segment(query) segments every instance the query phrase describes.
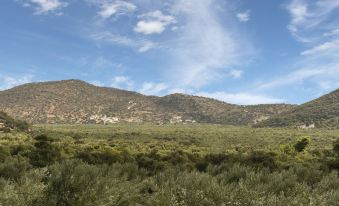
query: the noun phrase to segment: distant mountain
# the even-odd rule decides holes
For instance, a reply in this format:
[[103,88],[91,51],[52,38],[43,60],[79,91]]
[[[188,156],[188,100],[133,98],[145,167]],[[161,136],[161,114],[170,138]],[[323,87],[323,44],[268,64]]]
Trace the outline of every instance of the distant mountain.
[[111,88],[99,87],[77,80],[60,81],[36,83],[25,84],[5,91],[0,91],[0,111],[4,111],[14,117],[23,119],[32,123],[100,123],[133,122],[174,123],[182,122],[187,123],[199,122],[202,123],[214,123],[236,125],[251,125],[271,117],[272,116],[289,111],[295,107],[294,105],[279,104],[269,105],[247,106],[242,106],[224,103],[224,102],[208,98],[179,94],[174,94],[162,97],[152,96],[147,96],[134,92]]
[[306,128],[311,127],[322,127],[339,128],[339,88],[338,90],[323,96],[317,99],[299,106],[298,106],[293,109],[278,115],[274,116],[267,120],[261,122],[255,126],[262,127],[284,127],[289,126]]

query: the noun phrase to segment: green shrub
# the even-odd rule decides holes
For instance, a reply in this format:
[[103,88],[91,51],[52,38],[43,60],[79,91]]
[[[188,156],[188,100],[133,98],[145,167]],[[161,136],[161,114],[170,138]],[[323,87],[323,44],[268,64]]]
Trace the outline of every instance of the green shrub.
[[0,178],[0,205],[9,206],[37,206],[37,202],[43,197],[43,192],[45,188],[43,181],[45,174],[44,170],[38,169],[40,170],[30,170],[26,172],[24,176],[23,176],[16,181]]
[[275,154],[270,152],[268,153],[260,151],[255,151],[250,154],[245,163],[246,164],[261,168],[261,167],[265,167],[268,168],[272,170],[276,169],[278,166],[275,159]]
[[100,205],[105,198],[109,198],[109,195],[106,193],[109,182],[104,178],[106,174],[102,174],[105,172],[98,167],[92,166],[85,164],[81,161],[76,160],[72,160],[60,164],[56,164],[50,167],[48,173],[49,173],[48,177],[46,181],[47,185],[48,185],[45,192],[45,197],[42,201],[44,205],[55,206],[75,206]]
[[122,158],[121,154],[113,153],[112,152],[107,150],[101,151],[97,150],[91,151],[86,150],[86,151],[79,152],[76,156],[79,160],[80,159],[85,162],[91,164],[108,164],[110,165],[117,162],[121,162]]
[[127,205],[144,205],[142,204],[135,204],[141,201],[138,192],[139,189],[138,182],[133,182],[127,181],[125,174],[130,172],[124,169],[130,168],[118,164],[110,166],[104,165],[90,165],[78,160],[71,160],[59,163],[49,167],[46,181],[47,187],[44,193],[44,197],[39,201],[39,205],[44,206],[96,206],[115,205],[120,206]]
[[25,174],[25,172],[31,168],[31,165],[29,164],[29,160],[23,157],[19,156],[10,156],[6,158],[4,162],[0,164],[0,177],[4,177],[2,178],[17,180]]
[[35,137],[36,142],[33,147],[35,147],[29,156],[31,161],[31,165],[38,167],[44,167],[48,165],[50,165],[56,162],[57,161],[61,160],[61,156],[60,152],[57,148],[52,145],[52,139],[47,136],[48,135],[43,134]]
[[339,139],[337,140],[333,143],[333,150],[335,154],[339,157]]
[[303,152],[309,144],[310,142],[310,138],[308,137],[304,137],[300,139],[294,146],[295,150],[298,152]]
[[7,146],[0,146],[0,160],[1,162],[5,160],[7,157],[11,155],[10,150],[11,149]]
[[136,159],[137,164],[140,169],[144,169],[147,171],[148,175],[154,175],[160,171],[162,171],[165,167],[164,163],[156,159],[154,159],[151,157],[150,157],[143,155],[139,155]]

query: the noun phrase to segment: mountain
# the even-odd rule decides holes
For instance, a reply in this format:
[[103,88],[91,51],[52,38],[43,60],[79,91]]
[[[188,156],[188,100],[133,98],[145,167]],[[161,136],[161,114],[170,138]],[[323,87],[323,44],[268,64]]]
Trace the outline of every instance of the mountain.
[[275,116],[273,115],[270,119],[263,121],[255,126],[262,127],[284,127],[289,126],[305,128],[312,127],[322,127],[339,128],[339,89],[335,91],[321,97],[310,102],[298,106],[293,109],[283,113]]
[[192,123],[190,122],[213,123],[227,124],[234,125],[244,125],[253,124],[268,118],[274,115],[289,111],[295,107],[294,105],[279,104],[250,106],[244,106],[229,104],[216,100],[208,98],[181,94],[174,94],[162,97],[152,96],[147,96],[134,92],[111,88],[99,87],[90,84],[79,80],[66,80],[62,81],[57,81],[25,84],[11,89],[0,92],[0,110],[4,111],[14,117],[22,119],[32,123],[100,123],[133,122],[176,123],[181,122]]

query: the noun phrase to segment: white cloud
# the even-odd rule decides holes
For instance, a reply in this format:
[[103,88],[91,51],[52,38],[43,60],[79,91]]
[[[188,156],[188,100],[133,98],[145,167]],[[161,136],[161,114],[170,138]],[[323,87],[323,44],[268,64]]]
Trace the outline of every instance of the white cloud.
[[230,76],[235,79],[241,78],[243,74],[243,71],[241,70],[232,70],[229,72],[229,76]]
[[319,93],[325,93],[332,90],[338,89],[339,75],[339,62],[332,62],[320,64],[318,60],[312,61],[314,60],[309,60],[300,63],[301,68],[291,72],[285,75],[282,75],[278,78],[258,85],[255,89],[260,91],[265,90],[269,90],[276,89],[280,87],[288,86],[289,88],[293,87],[299,88],[304,85],[308,88],[312,88],[313,91],[319,91]]
[[337,15],[339,10],[339,1],[335,0],[321,0],[315,1],[297,0],[293,0],[288,4],[287,9],[292,17],[288,27],[293,37],[294,37],[308,48],[300,53],[300,57],[291,67],[293,70],[286,74],[282,74],[279,78],[258,85],[257,89],[262,90],[275,89],[279,87],[295,87],[296,89],[307,88],[312,88],[313,92],[324,93],[337,88],[337,82],[339,82],[339,38],[336,34],[339,27],[339,23],[336,19],[335,15]]
[[319,32],[315,32],[314,28],[320,30],[322,27],[327,28],[322,24],[331,16],[333,12],[339,8],[339,1],[335,0],[320,0],[316,1],[296,0],[292,0],[290,4],[288,4],[287,9],[290,14],[291,18],[288,28],[293,36],[298,40],[302,42],[310,42],[316,40],[320,37]]
[[152,49],[157,47],[156,43],[155,43],[151,41],[142,41],[138,47],[137,51],[141,53],[146,52]]
[[15,76],[1,75],[0,73],[0,90],[4,90],[7,89],[23,84],[32,82],[34,75],[29,74],[25,75]]
[[98,57],[90,59],[88,59],[86,64],[82,65],[85,67],[90,67],[94,69],[113,69],[117,71],[122,71],[125,69],[123,64],[119,63],[116,63],[109,59],[102,56],[98,56]]
[[317,55],[322,53],[323,52],[328,52],[329,50],[336,49],[338,46],[339,48],[339,38],[338,40],[326,42],[316,46],[308,50],[303,51],[301,54],[302,55]]
[[133,90],[134,86],[134,83],[129,77],[125,76],[117,76],[113,78],[110,86],[115,88],[122,89]]
[[157,83],[149,82],[145,82],[144,84],[143,82],[142,89],[141,87],[140,91],[142,94],[151,95],[159,95],[167,92],[165,91],[169,88],[167,84],[163,83]]
[[303,25],[305,22],[305,20],[308,15],[308,6],[304,1],[300,0],[293,0],[287,7],[289,11],[292,18],[291,22],[289,25],[289,27],[290,31],[295,32],[297,32],[299,26],[303,26]]
[[135,4],[125,1],[119,1],[121,0],[113,1],[102,0],[100,1],[96,1],[96,4],[99,4],[101,9],[98,13],[98,15],[104,19],[107,19],[115,15],[120,15],[132,12],[136,10],[137,8]]
[[147,22],[145,21],[139,21],[134,29],[134,31],[139,32],[137,33],[142,33],[146,35],[153,34],[158,34],[162,33],[165,29],[165,27],[163,23],[156,21]]
[[90,38],[100,43],[107,43],[116,45],[120,45],[130,47],[141,53],[146,52],[157,47],[157,44],[151,41],[147,40],[136,40],[123,36],[116,34],[115,34],[108,32],[103,32],[99,33],[96,33],[90,36]]
[[265,104],[280,103],[285,101],[283,99],[275,98],[263,95],[258,94],[244,93],[236,93],[216,92],[209,93],[207,92],[197,92],[199,93],[195,93],[195,95],[200,96],[212,98],[223,101],[227,103],[237,104],[244,105],[250,105]]
[[262,90],[267,89],[272,89],[278,87],[289,85],[301,84],[302,83],[306,80],[312,78],[328,73],[326,69],[301,69],[290,73],[290,74],[281,77],[275,80],[269,81],[265,83],[261,84],[258,85],[256,89]]
[[335,36],[339,35],[339,29],[334,29],[328,32],[324,33],[324,36],[327,37]]
[[178,17],[178,21],[183,22],[182,27],[177,33],[179,37],[171,42],[169,46],[172,57],[171,61],[172,63],[171,68],[166,75],[170,77],[176,84],[183,88],[198,88],[204,86],[221,79],[225,71],[236,70],[243,65],[249,62],[253,54],[252,49],[246,40],[233,26],[233,22],[229,22],[232,18],[221,20],[216,5],[220,2],[215,0],[206,0],[202,1],[190,0],[177,0],[173,8],[173,13]]
[[240,22],[248,22],[250,19],[250,14],[251,14],[250,10],[248,10],[244,12],[237,13],[237,17]]
[[101,87],[102,87],[106,85],[102,82],[98,80],[93,80],[95,81],[90,81],[90,83],[96,86]]
[[160,34],[164,32],[167,26],[168,26],[177,22],[176,21],[174,17],[169,15],[164,15],[161,11],[157,10],[152,12],[151,12],[138,16],[143,20],[140,20],[137,24],[134,29],[135,32],[142,33],[146,35],[153,34]]
[[35,9],[35,14],[43,14],[54,13],[58,15],[62,15],[62,12],[56,12],[63,8],[68,6],[68,3],[64,1],[60,0],[25,0],[23,5],[26,7],[34,7]]

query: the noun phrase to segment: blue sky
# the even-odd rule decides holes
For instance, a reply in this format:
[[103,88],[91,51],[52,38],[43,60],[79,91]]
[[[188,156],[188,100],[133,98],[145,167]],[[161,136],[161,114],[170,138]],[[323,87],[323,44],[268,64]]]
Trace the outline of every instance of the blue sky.
[[173,0],[3,0],[0,5],[0,91],[17,85],[30,82],[69,79],[81,79],[100,86],[106,86],[136,91],[148,95],[164,95],[176,92],[209,97],[236,104],[285,103],[302,103],[339,88],[339,0]]

